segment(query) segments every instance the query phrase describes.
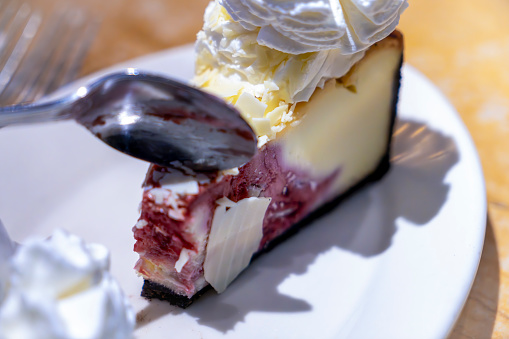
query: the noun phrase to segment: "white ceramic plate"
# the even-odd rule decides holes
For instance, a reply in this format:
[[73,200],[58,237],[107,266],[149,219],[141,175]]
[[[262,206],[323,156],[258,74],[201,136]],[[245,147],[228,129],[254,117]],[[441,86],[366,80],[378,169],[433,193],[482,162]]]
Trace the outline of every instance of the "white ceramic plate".
[[[132,252],[133,242],[131,227],[137,221],[142,182],[147,165],[110,149],[72,122],[5,128],[0,131],[0,216],[13,238],[21,242],[30,235],[48,236],[54,228],[65,228],[90,241],[102,243],[112,250],[112,271],[129,297],[138,315],[139,323],[135,333],[137,338],[389,338],[444,338],[450,330],[462,308],[476,273],[484,238],[486,211],[484,183],[476,151],[467,131],[454,109],[431,83],[408,65],[404,70],[399,119],[394,146],[392,169],[383,180],[361,191],[338,208],[258,260],[221,295],[210,292],[185,311],[158,301],[150,303],[139,297],[142,281],[131,270],[138,256]],[[188,80],[193,68],[192,49],[188,46],[138,59],[114,68],[137,67]]]

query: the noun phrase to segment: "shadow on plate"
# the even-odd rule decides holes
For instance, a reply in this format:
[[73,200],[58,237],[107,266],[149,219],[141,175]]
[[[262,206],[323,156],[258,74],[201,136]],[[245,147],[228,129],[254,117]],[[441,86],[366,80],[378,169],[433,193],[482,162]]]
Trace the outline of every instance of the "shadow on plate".
[[[312,307],[307,301],[294,298],[279,292],[278,288],[289,276],[306,274],[309,266],[322,254],[336,248],[351,252],[366,257],[376,256],[389,248],[393,237],[397,229],[395,220],[402,218],[417,226],[425,225],[439,212],[446,200],[450,187],[444,180],[445,176],[460,158],[454,141],[450,138],[430,129],[425,124],[404,120],[399,120],[396,127],[391,170],[381,181],[366,188],[355,194],[329,213],[313,222],[311,227],[306,227],[290,239],[258,259],[221,295],[211,291],[204,295],[188,309],[182,311],[197,319],[199,323],[225,333],[234,328],[236,324],[245,320],[247,315],[252,312],[278,312],[291,313],[312,311]],[[166,314],[175,312],[171,306],[162,307],[159,303],[155,306],[149,306],[157,314],[151,314],[150,319],[157,319]]]

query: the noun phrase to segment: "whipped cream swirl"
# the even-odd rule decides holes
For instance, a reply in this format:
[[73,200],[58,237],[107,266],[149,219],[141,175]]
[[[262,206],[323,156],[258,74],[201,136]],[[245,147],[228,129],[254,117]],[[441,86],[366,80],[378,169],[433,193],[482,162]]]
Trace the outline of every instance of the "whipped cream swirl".
[[[109,272],[109,253],[104,246],[96,244],[86,244],[78,237],[58,230],[47,240],[33,239],[20,246],[9,260],[9,272],[4,282],[4,298],[0,305],[0,338],[105,338],[119,339],[132,337],[135,320],[134,314],[120,288]],[[1,236],[6,240],[6,231]],[[5,265],[6,255],[2,259]]]
[[220,4],[225,7],[231,17],[246,29],[252,31],[259,29],[256,37],[259,44],[290,54],[298,54],[333,49],[339,49],[342,54],[352,54],[366,49],[376,42],[388,36],[398,24],[400,15],[409,6],[405,0],[262,0],[219,0]]
[[[343,76],[359,60],[364,56],[364,51],[347,55],[343,54],[337,49],[331,49],[296,55],[287,53],[261,45],[257,41],[257,32],[246,29],[240,22],[233,21],[228,12],[216,1],[209,4],[205,13],[203,30],[198,33],[196,45],[197,59],[196,71],[198,75],[204,74],[208,77],[207,70],[215,70],[225,78],[225,83],[230,84],[242,81],[255,87],[251,88],[242,88],[260,98],[265,90],[273,91],[275,101],[283,100],[289,103],[294,103],[308,100],[317,87],[322,87],[326,80]],[[200,85],[200,81],[195,81]]]

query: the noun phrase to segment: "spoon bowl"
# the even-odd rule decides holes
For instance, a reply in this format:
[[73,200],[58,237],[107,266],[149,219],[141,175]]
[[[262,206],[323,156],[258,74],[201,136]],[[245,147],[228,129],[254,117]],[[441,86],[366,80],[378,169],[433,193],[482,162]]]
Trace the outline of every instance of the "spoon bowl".
[[239,166],[247,162],[256,152],[256,136],[248,124],[234,107],[216,97],[198,89],[161,76],[130,72],[115,73],[105,76],[86,86],[82,86],[75,92],[60,99],[40,104],[18,105],[0,108],[0,127],[7,125],[69,119],[74,119],[107,144],[122,152],[143,160],[162,166],[173,166],[176,162],[196,171],[211,171],[227,169]]

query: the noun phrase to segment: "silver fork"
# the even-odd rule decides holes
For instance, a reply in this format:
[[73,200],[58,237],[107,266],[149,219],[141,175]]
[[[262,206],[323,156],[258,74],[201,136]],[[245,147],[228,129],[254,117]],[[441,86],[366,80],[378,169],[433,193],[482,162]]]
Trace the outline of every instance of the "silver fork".
[[63,7],[47,13],[26,2],[21,2],[17,0],[9,0],[0,2],[0,106],[4,106],[18,103],[35,101],[74,79],[78,74],[86,54],[97,31],[99,20],[88,16],[86,11],[76,8]]

